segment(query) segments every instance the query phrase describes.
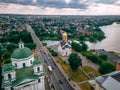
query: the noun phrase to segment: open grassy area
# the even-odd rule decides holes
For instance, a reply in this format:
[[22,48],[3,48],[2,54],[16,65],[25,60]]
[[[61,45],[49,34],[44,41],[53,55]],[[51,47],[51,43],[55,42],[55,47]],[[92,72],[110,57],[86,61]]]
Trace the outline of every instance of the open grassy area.
[[93,90],[88,82],[82,84],[80,84],[80,88],[83,90]]
[[72,70],[71,75],[71,77],[73,81],[80,82],[85,80],[89,80],[88,79],[84,74],[82,71],[82,69],[81,71],[79,67],[78,71],[74,71],[74,73]]
[[89,74],[90,73],[91,75],[91,73],[96,77],[100,75],[101,74],[92,68],[93,67],[88,66],[84,66],[82,67],[85,71],[85,72]]
[[82,71],[83,70],[78,69],[78,71],[72,71],[68,64],[65,62],[59,57],[55,57],[55,59],[56,59],[59,64],[60,62],[60,64],[63,69],[67,74],[73,81],[80,82],[85,80],[89,80],[88,79],[84,74]]

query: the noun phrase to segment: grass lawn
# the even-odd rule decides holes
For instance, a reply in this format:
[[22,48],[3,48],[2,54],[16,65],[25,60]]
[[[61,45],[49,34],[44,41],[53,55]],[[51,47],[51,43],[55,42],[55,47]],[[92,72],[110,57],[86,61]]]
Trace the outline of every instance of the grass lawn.
[[92,89],[89,83],[87,81],[86,83],[80,84],[80,88],[83,90],[92,90]]
[[92,67],[88,66],[83,66],[82,68],[86,71],[84,72],[91,73],[96,77],[101,75],[100,74],[100,73],[93,69]]
[[88,79],[84,74],[82,71],[82,69],[81,71],[79,67],[78,71],[74,71],[74,73],[72,70],[71,75],[71,77],[73,81],[80,82],[85,80],[89,80]]
[[89,80],[88,79],[80,69],[77,70],[79,71],[72,71],[68,64],[63,61],[60,57],[55,57],[55,59],[56,59],[59,64],[60,62],[60,64],[63,69],[67,74],[73,81],[80,82],[85,80]]

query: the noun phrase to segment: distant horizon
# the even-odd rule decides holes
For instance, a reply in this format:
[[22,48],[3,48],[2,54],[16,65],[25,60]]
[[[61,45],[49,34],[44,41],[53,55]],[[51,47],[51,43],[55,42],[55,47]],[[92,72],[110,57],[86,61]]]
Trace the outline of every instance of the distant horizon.
[[26,15],[39,16],[120,16],[120,15],[54,15],[50,14],[52,15],[39,14],[15,14],[3,13],[4,14],[0,14],[1,15],[23,15],[28,16]]

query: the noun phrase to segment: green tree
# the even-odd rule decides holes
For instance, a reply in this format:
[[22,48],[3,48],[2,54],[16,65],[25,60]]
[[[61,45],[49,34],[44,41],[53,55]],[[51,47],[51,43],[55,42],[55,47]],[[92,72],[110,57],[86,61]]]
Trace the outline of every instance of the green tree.
[[28,43],[32,43],[33,41],[32,40],[32,36],[31,38],[30,32],[26,31],[28,30],[23,30],[22,32],[12,31],[14,32],[9,32],[9,34],[4,34],[4,37],[2,38],[0,38],[0,42],[4,43],[5,42],[10,41],[8,42],[18,43],[21,38],[23,40],[21,41]]
[[88,46],[83,42],[81,42],[82,46],[82,51],[86,51],[88,48]]
[[6,59],[4,63],[6,64],[11,63],[11,61],[9,57],[8,59]]
[[77,70],[79,66],[82,66],[82,61],[80,57],[79,58],[78,54],[74,53],[72,55],[71,53],[68,60],[72,70]]
[[6,51],[3,53],[3,58],[6,59],[10,58],[10,54],[11,56],[10,52]]
[[103,60],[96,55],[91,53],[90,51],[85,51],[81,53],[88,58],[90,60],[95,63],[100,64],[101,64]]
[[111,72],[115,70],[115,65],[112,64],[112,63],[105,61],[101,63],[103,64],[100,65],[99,72],[102,74],[106,74]]
[[7,50],[11,52],[13,52],[13,50],[14,50],[19,47],[17,46],[19,45],[14,44],[10,44],[8,45],[7,46]]
[[104,60],[107,60],[107,55],[105,54],[100,54],[99,57]]
[[47,46],[47,43],[42,43],[43,46]]
[[81,34],[79,36],[79,40],[81,41],[85,41],[85,35]]
[[2,48],[0,46],[0,59],[2,55]]
[[50,48],[49,49],[49,50],[53,57],[54,56],[58,56],[58,53],[53,50]]
[[73,44],[71,44],[73,49],[78,52],[81,52],[82,51],[82,47],[78,44],[74,42],[71,43]]
[[90,42],[96,42],[96,38],[95,38],[92,36],[90,36],[89,39]]
[[35,49],[36,45],[35,43],[26,43],[25,46],[26,47],[30,48],[31,50]]
[[52,56],[58,56],[58,53],[54,51],[51,52]]

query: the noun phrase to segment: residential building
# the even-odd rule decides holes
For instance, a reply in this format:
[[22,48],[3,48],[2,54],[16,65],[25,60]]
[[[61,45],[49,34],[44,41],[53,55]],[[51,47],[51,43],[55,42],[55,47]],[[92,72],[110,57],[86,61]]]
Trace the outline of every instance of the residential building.
[[96,80],[95,89],[96,90],[120,90],[120,71],[115,71],[113,72],[102,76],[98,76],[95,80]]

